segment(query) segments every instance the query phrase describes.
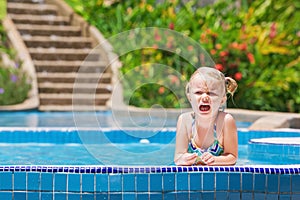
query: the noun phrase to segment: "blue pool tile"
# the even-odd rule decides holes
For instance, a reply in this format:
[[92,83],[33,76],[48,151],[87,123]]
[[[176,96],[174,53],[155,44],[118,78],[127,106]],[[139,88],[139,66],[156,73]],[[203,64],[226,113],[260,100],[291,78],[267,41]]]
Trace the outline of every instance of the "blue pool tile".
[[280,181],[279,185],[280,183],[279,189],[280,187],[280,192],[290,192],[291,190],[291,177],[290,175],[282,174],[280,176]]
[[139,192],[147,192],[148,190],[149,181],[148,178],[148,174],[136,174],[136,191]]
[[64,193],[58,192],[60,193],[55,193],[54,195],[54,199],[57,200],[66,200],[67,198],[67,197],[66,193]]
[[232,191],[236,191],[240,190],[241,180],[241,174],[239,173],[230,173],[229,176],[229,190]]
[[0,175],[0,190],[12,190],[12,172],[1,172]]
[[3,200],[1,199],[5,200],[9,200],[12,199],[12,192],[0,192],[0,199]]
[[118,192],[122,191],[122,176],[121,176],[118,174],[110,174],[109,176],[109,180],[110,192]]
[[39,190],[40,182],[40,173],[28,173],[27,176],[27,190]]
[[266,188],[266,175],[264,174],[255,174],[254,177],[254,182],[255,180],[254,186],[254,190],[258,192],[265,192]]
[[158,192],[162,191],[162,174],[158,173],[150,173],[150,191],[153,192]]
[[106,174],[96,174],[96,192],[107,192],[108,190],[108,176],[110,175]]
[[253,200],[253,194],[249,192],[243,192],[241,195],[241,199],[244,200]]
[[84,194],[82,194],[82,199],[80,200],[94,200],[95,195],[92,193],[87,193],[89,194],[86,193]]
[[289,194],[279,194],[279,199],[282,200],[290,200],[291,199],[291,195]]
[[254,183],[253,179],[254,177],[252,173],[243,173],[242,176],[242,190],[245,191],[252,191],[253,189],[253,181]]
[[292,176],[292,192],[295,193],[300,193],[300,176],[298,175],[296,176]]
[[94,190],[94,174],[82,174],[82,191],[90,192],[94,192],[95,188]]
[[26,192],[14,192],[14,199],[18,200],[19,198],[19,200],[26,199]]
[[163,174],[163,191],[165,192],[170,191],[174,191],[175,189],[175,174],[173,173],[165,173],[167,174]]
[[26,173],[24,172],[15,172],[14,175],[14,190],[26,190]]
[[300,198],[300,194],[293,194],[291,200],[299,200]]
[[122,199],[122,193],[110,193],[109,195],[109,199],[112,200],[118,200]]
[[41,199],[44,200],[51,200],[55,197],[53,197],[53,193],[51,192],[42,192],[41,195]]
[[[202,190],[202,173],[189,173],[190,181],[190,190],[193,191],[198,191]],[[204,181],[203,183],[207,181],[203,180]]]
[[218,200],[222,200],[227,199],[228,192],[222,191],[217,191],[215,195],[216,195],[215,199]]
[[[36,192],[27,192],[27,199],[30,200],[40,200],[40,193]],[[15,200],[21,199],[19,200],[26,199],[26,195],[25,194],[25,198],[17,198],[15,195]]]
[[188,182],[188,178],[189,174],[187,173],[177,173],[176,175],[175,173],[176,179],[176,190],[179,191],[188,191],[188,186],[189,186]]
[[108,193],[96,193],[96,200],[108,200]]
[[183,192],[177,191],[177,199],[180,200],[182,199],[183,200],[189,199],[189,192],[185,191],[187,192]]
[[136,194],[132,192],[133,193],[124,193],[123,191],[123,198],[121,199],[126,200],[135,200],[136,198]]
[[240,198],[240,193],[238,192],[228,192],[228,200],[239,200]]
[[[149,196],[149,200],[162,200],[163,198],[163,197],[162,193],[150,193]],[[142,198],[141,200],[143,200]]]
[[267,175],[267,192],[278,192],[279,190],[279,175],[275,174],[270,174],[272,175]]
[[135,190],[135,178],[134,174],[123,174],[123,192],[134,192]]
[[214,192],[202,192],[202,199],[205,200],[214,199]]
[[172,200],[176,199],[176,193],[174,192],[165,192],[167,193],[163,193],[163,199],[166,200]]
[[68,191],[71,192],[79,192],[80,190],[80,174],[68,174]]
[[138,200],[142,200],[149,199],[149,194],[147,193],[137,193],[136,195],[136,199]]
[[54,180],[55,184],[54,185],[55,191],[59,191],[64,192],[66,191],[67,179],[67,174],[66,174],[56,173],[58,174],[54,174]]
[[279,198],[278,194],[267,194],[266,196],[266,200],[278,200]]
[[257,200],[265,200],[265,195],[266,197],[265,193],[254,193],[254,199]]
[[44,191],[52,191],[53,189],[53,174],[51,173],[41,173],[41,190]]
[[[214,189],[214,184],[215,180],[214,182],[215,173],[203,173],[203,181],[202,179],[203,186],[203,190],[206,191],[213,191]],[[192,182],[191,183],[192,185]]]
[[81,200],[81,194],[77,193],[67,193],[67,199],[70,200]]
[[190,194],[190,198],[188,199],[195,200],[203,200],[201,199],[205,200],[206,199],[202,198],[202,196],[200,192],[195,192],[191,191]]
[[219,191],[227,191],[228,189],[228,175],[229,177],[228,173],[217,173],[216,176],[216,190]]

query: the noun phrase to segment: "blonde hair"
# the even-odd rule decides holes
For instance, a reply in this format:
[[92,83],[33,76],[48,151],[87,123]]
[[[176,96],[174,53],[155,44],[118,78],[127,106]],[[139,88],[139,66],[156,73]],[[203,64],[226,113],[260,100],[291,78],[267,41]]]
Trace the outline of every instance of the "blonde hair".
[[224,85],[225,94],[223,95],[229,94],[232,96],[233,96],[238,86],[236,81],[233,78],[229,77],[225,77],[223,73],[216,69],[211,67],[200,67],[193,73],[189,81],[186,86],[186,93],[187,97],[188,97],[190,90],[190,84],[193,79],[197,76],[200,75],[204,77],[211,78],[215,80],[220,81],[220,83]]

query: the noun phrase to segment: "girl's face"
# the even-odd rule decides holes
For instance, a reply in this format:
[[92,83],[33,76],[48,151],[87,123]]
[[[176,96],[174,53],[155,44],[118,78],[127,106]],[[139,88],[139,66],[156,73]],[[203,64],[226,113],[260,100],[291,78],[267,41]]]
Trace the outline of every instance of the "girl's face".
[[194,77],[190,83],[190,90],[189,92],[190,102],[195,113],[196,114],[212,114],[216,113],[226,97],[224,95],[225,90],[222,86],[222,83],[220,86],[220,81],[217,81],[210,78],[205,80],[204,77],[198,76]]

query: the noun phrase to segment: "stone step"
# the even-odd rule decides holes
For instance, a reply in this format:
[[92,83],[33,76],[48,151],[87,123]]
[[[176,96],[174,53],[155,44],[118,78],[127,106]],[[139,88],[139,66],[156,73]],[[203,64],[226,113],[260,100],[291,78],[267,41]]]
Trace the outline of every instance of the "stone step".
[[49,48],[53,47],[58,48],[92,48],[92,42],[90,38],[84,37],[70,37],[50,36],[36,36],[24,35],[23,38],[24,41],[28,48],[29,47],[36,47]]
[[57,94],[59,93],[49,94],[41,93],[39,94],[40,100],[40,104],[43,105],[89,105],[87,106],[96,105],[105,105],[107,100],[112,96],[109,94],[82,94],[62,93]]
[[51,105],[43,105],[39,106],[39,110],[42,111],[103,111],[108,109],[107,106],[103,105],[104,106],[86,105],[53,105],[49,104]]
[[43,15],[57,15],[57,7],[54,5],[47,4],[43,3],[37,4],[39,3],[34,4],[30,3],[9,2],[7,4],[7,11],[8,13],[19,14],[24,14]]
[[73,72],[69,73],[48,73],[39,72],[37,75],[38,80],[41,84],[43,82],[60,83],[64,82],[65,83],[75,83],[73,82],[82,83],[98,83],[96,82],[103,83],[110,83],[111,81],[111,73],[77,73]]
[[35,4],[39,3],[43,3],[46,1],[44,0],[7,0],[7,2],[23,3],[35,3]]
[[38,36],[36,35],[43,36],[49,36],[53,35],[70,37],[75,36],[81,36],[81,30],[80,26],[72,26],[52,25],[39,25],[21,24],[16,24],[16,26],[19,32],[23,35],[29,35]]
[[11,17],[15,24],[24,24],[43,25],[69,25],[69,18],[64,16],[46,15],[40,15],[22,14],[9,14],[10,18]]
[[111,84],[107,84],[103,83],[99,84],[95,83],[75,83],[77,84],[71,83],[51,83],[47,82],[45,83],[39,83],[38,85],[40,94],[41,93],[68,93],[79,94],[77,93],[84,94],[88,94],[99,93],[106,94],[110,93],[112,89]]
[[88,57],[89,61],[98,61],[102,58],[100,58],[100,54],[98,52],[91,49],[72,49],[52,48],[28,48],[30,54],[33,60],[66,60],[70,61],[75,60],[84,60]]
[[93,62],[74,61],[59,61],[47,60],[41,61],[35,60],[34,63],[37,72],[62,72],[60,73],[67,72],[78,72],[78,71],[82,73],[102,73],[108,71],[108,67],[106,65],[107,63],[103,61]]

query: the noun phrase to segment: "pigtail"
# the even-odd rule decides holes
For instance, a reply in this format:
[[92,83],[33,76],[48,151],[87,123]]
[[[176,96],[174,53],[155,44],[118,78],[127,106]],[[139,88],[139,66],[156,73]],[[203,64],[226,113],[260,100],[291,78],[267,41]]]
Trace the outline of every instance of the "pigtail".
[[233,79],[229,77],[225,77],[226,88],[226,92],[228,93],[232,96],[233,96],[238,86],[236,81]]

